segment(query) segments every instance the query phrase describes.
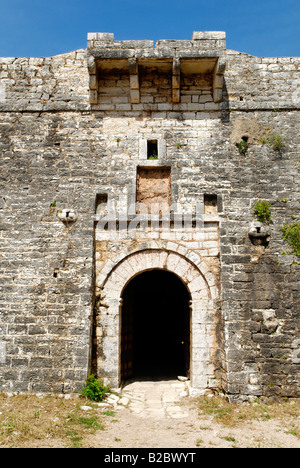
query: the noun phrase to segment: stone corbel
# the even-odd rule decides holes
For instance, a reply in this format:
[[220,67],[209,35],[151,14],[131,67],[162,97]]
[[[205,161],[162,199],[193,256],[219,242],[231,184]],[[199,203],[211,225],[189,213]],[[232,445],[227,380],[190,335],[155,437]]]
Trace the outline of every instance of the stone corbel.
[[78,217],[77,213],[72,209],[64,209],[58,211],[57,215],[60,220],[61,221],[67,225],[75,223],[77,221]]
[[265,247],[269,245],[271,235],[270,232],[269,227],[264,225],[263,223],[258,222],[254,222],[253,224],[252,222],[248,233],[252,244],[256,246],[265,246]]
[[213,98],[215,103],[218,103],[222,101],[222,97],[224,80],[224,75],[226,67],[226,62],[225,57],[220,57],[218,60],[214,70],[213,81]]
[[96,62],[94,57],[90,56],[88,59],[89,82],[90,94],[90,103],[93,104],[97,104],[98,100],[98,79]]
[[139,79],[138,66],[137,59],[135,58],[130,58],[129,57],[128,62],[130,77],[130,89],[131,103],[134,104],[139,104],[140,102],[140,96]]
[[174,58],[173,61],[172,81],[172,99],[173,103],[179,103],[180,101],[180,59],[178,58]]

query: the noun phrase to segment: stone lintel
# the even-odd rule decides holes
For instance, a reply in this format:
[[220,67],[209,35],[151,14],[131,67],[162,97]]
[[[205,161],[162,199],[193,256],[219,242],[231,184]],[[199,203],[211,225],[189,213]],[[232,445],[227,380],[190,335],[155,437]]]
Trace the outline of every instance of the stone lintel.
[[135,57],[135,50],[133,49],[116,49],[104,48],[102,49],[93,49],[89,50],[89,54],[93,56],[96,60],[107,59],[127,59],[133,57]]

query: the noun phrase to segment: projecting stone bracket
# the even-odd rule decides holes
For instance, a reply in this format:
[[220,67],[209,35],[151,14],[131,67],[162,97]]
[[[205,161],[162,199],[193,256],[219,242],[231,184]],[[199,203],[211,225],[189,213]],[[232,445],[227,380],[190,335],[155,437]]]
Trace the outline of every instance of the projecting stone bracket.
[[93,104],[97,104],[98,100],[98,79],[96,62],[94,57],[93,56],[89,56],[88,61],[89,80],[90,96],[90,103]]
[[180,101],[180,76],[181,70],[180,63],[180,59],[174,57],[173,62],[173,66],[172,85],[172,99],[173,103],[179,103]]
[[270,233],[268,229],[261,223],[257,222],[252,224],[248,234],[252,244],[256,246],[268,246],[270,241]]
[[77,214],[74,210],[70,209],[66,209],[58,211],[57,215],[60,220],[61,221],[67,225],[76,222],[78,218]]
[[222,101],[223,90],[224,80],[224,75],[226,67],[226,61],[225,57],[219,57],[219,58],[216,64],[213,75],[213,98],[215,103],[218,103]]
[[133,58],[129,58],[128,60],[128,64],[130,77],[130,91],[131,103],[134,104],[139,104],[140,102],[140,96],[139,77],[138,64],[137,59]]

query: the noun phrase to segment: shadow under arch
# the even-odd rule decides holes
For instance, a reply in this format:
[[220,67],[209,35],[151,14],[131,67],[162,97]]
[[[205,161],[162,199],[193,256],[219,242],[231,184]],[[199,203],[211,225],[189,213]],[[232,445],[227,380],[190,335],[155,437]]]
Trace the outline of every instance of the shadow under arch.
[[129,379],[148,380],[176,378],[180,375],[189,377],[190,367],[190,337],[191,323],[190,305],[191,297],[186,286],[178,276],[166,270],[156,268],[142,272],[131,279],[123,289],[120,311],[121,342],[120,371],[120,380],[122,384]]

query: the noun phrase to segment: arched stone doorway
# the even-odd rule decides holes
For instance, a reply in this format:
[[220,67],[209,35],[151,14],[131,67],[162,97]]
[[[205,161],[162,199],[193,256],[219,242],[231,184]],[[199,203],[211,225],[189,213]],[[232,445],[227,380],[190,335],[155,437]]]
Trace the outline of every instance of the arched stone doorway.
[[[116,388],[121,385],[122,371],[122,316],[124,297],[127,288],[139,276],[148,272],[159,270],[174,276],[182,283],[189,297],[190,315],[190,377],[192,386],[198,388],[207,388],[210,379],[214,379],[215,358],[218,350],[218,339],[217,330],[218,326],[217,315],[218,287],[216,283],[215,276],[210,270],[204,259],[197,255],[193,251],[189,251],[184,255],[178,252],[166,249],[149,248],[126,254],[121,253],[114,259],[109,260],[106,266],[96,273],[96,284],[101,294],[98,305],[95,320],[95,340],[97,344],[97,374],[105,378],[112,387]],[[177,291],[173,282],[173,292]],[[158,284],[157,278],[154,282]],[[152,288],[155,290],[155,283]]]
[[179,375],[189,376],[190,364],[190,296],[184,283],[173,273],[159,269],[155,269],[141,273],[134,277],[126,286],[122,295],[121,320],[121,383],[131,378],[147,379],[166,378],[175,378]]

